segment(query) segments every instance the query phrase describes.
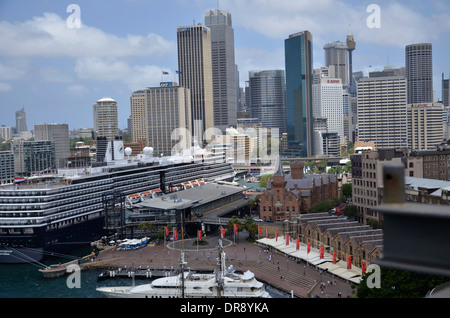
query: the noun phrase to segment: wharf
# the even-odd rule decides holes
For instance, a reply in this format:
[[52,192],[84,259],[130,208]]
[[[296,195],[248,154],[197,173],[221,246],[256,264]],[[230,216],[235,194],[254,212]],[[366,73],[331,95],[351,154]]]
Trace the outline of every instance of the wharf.
[[[252,271],[258,280],[284,292],[300,298],[318,297],[323,298],[339,298],[339,292],[342,298],[350,297],[353,293],[351,283],[315,268],[303,262],[297,262],[280,254],[273,253],[254,243],[249,243],[240,232],[241,237],[237,239],[236,243],[230,240],[224,240],[224,247],[227,259],[226,266],[233,265],[234,269],[239,272]],[[131,277],[130,270],[134,270],[135,278],[147,278],[147,273],[151,272],[152,277],[164,277],[167,273],[176,275],[179,265],[180,250],[172,243],[165,245],[149,246],[137,250],[123,251],[112,249],[102,251],[93,261],[88,264],[88,268],[110,270],[116,270],[116,278],[120,267],[120,277]],[[185,260],[187,264],[186,270],[195,271],[212,272],[216,267],[217,247],[218,236],[209,236],[202,239],[210,242],[208,246],[195,247],[185,241]]]

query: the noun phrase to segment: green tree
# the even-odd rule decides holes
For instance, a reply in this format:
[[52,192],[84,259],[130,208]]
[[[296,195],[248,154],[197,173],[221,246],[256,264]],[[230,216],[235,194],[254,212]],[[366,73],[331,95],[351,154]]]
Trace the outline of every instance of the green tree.
[[356,219],[357,215],[357,207],[353,205],[348,205],[344,208],[343,212],[344,216],[348,217],[350,219]]
[[352,185],[351,183],[347,183],[342,186],[342,195],[346,198],[351,198],[352,196]]
[[261,177],[258,183],[258,186],[262,188],[267,188],[269,179],[272,179],[273,178],[273,174],[267,174],[269,175],[265,175]]
[[256,206],[256,204],[254,200],[250,199],[247,201],[248,205],[248,206],[251,212]]
[[333,200],[332,200],[328,200],[330,201],[325,201],[319,202],[313,205],[309,208],[309,212],[311,213],[315,213],[326,212],[330,210],[337,205],[336,204]]
[[437,286],[446,282],[449,280],[448,278],[412,272],[381,267],[380,278],[380,288],[369,288],[367,285],[367,281],[372,273],[373,272],[368,272],[363,276],[357,292],[357,298],[422,298],[431,290]]
[[367,224],[371,226],[374,229],[381,229],[381,225],[377,220],[373,220],[371,219],[367,221]]
[[258,226],[253,219],[249,218],[247,219],[246,219],[244,227],[248,231],[249,235],[249,240],[253,240],[256,238],[258,231]]
[[226,228],[230,233],[234,233],[234,224],[236,224],[238,228],[238,232],[242,231],[243,227],[242,223],[241,222],[237,217],[238,216],[233,216],[227,223]]

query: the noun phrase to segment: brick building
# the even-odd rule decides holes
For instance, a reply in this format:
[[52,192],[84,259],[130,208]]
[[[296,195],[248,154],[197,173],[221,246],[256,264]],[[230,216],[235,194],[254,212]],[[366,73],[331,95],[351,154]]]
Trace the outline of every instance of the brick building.
[[305,244],[309,242],[314,249],[323,246],[327,253],[331,253],[336,252],[337,259],[342,260],[346,260],[346,256],[350,256],[353,265],[358,266],[364,261],[367,266],[382,255],[384,241],[382,229],[374,229],[368,225],[364,225],[341,216],[331,215],[327,212],[323,213],[313,213],[306,215],[297,215],[285,223],[285,233],[289,232],[292,237],[299,237],[301,242]]
[[291,163],[291,172],[288,176],[283,173],[281,162],[282,161],[278,160],[277,169],[271,180],[269,180],[267,190],[260,196],[260,217],[264,219],[270,219],[274,221],[278,221],[287,219],[296,214],[306,214],[309,208],[316,203],[333,199],[338,196],[338,181],[336,176],[327,174],[321,175],[316,174],[312,175],[304,175],[304,164],[299,162]]

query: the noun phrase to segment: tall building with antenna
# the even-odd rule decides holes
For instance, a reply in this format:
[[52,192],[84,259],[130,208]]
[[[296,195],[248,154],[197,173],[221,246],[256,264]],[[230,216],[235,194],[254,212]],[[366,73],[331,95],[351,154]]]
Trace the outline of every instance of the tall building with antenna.
[[349,59],[349,68],[348,66],[349,74],[349,82],[350,92],[352,93],[356,92],[356,86],[353,79],[353,52],[356,48],[356,43],[352,34],[349,34],[346,41]]

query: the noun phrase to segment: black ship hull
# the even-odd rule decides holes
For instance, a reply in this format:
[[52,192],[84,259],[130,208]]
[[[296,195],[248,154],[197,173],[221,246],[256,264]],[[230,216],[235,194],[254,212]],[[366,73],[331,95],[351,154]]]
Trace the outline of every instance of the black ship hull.
[[[43,228],[33,228],[34,235],[12,236],[0,236],[0,264],[14,264],[40,262],[55,257],[68,254],[80,248],[87,247],[92,242],[101,238],[106,233],[103,229],[104,223],[104,218],[100,217],[95,219],[67,226],[49,231]],[[15,244],[7,243],[13,241]]]

